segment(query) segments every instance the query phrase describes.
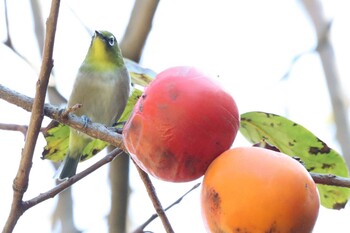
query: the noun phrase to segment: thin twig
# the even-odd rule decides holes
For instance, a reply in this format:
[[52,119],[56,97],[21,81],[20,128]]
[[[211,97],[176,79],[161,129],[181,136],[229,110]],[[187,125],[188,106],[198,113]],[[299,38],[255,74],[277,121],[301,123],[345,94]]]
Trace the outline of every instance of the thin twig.
[[45,45],[41,69],[37,83],[35,98],[33,103],[33,107],[27,134],[27,138],[23,149],[20,163],[16,177],[13,183],[13,199],[9,216],[3,229],[3,233],[12,232],[20,216],[24,213],[23,202],[23,196],[27,189],[28,188],[29,176],[32,164],[33,154],[43,118],[43,106],[45,102],[45,99],[48,82],[53,64],[52,57],[55,36],[60,0],[52,1],[50,14],[47,21],[47,27]]
[[[159,1],[160,0],[136,0],[133,7],[132,13],[129,19],[127,27],[122,40],[121,39],[120,46],[124,57],[132,60],[136,62],[139,62],[145,44],[149,34],[154,17]],[[130,159],[122,159],[118,161],[118,165],[112,163],[110,171],[112,196],[111,199],[111,210],[108,218],[109,220],[109,232],[126,232],[126,226],[127,206],[125,203],[128,199],[129,165]],[[120,216],[126,216],[124,217],[118,217]]]
[[301,2],[305,8],[315,29],[316,37],[317,35],[318,45],[317,50],[324,73],[327,84],[330,99],[332,106],[336,130],[336,136],[348,167],[350,166],[350,127],[348,109],[344,100],[344,92],[340,78],[333,48],[330,38],[330,30],[332,23],[327,18],[320,0],[303,0]]
[[147,173],[145,172],[133,161],[142,180],[146,188],[148,194],[156,211],[157,214],[160,218],[167,233],[174,233],[174,230],[173,230],[169,221],[161,204],[157,197],[155,189]]
[[[6,45],[10,48],[14,50],[12,44],[12,42],[9,30],[9,26],[8,13],[7,0],[4,0],[4,7],[5,19],[6,31],[7,37],[4,43]],[[17,53],[16,50],[15,53]]]
[[50,190],[46,192],[41,194],[36,197],[24,202],[23,207],[24,211],[50,198],[52,198],[67,188],[71,186],[75,183],[93,172],[102,166],[110,162],[115,158],[123,153],[122,149],[116,148],[111,152],[109,153],[100,160],[86,169],[70,178],[57,185],[57,186]]
[[[166,208],[163,210],[166,211],[168,210],[177,204],[179,204],[186,195],[187,195],[195,189],[199,187],[201,183],[198,183],[195,185],[189,190],[174,202]],[[140,233],[144,232],[144,228],[148,225],[159,216],[155,213],[146,221],[133,232],[134,233]]]
[[341,177],[330,174],[326,174],[310,173],[315,183],[319,184],[336,186],[341,187],[345,187],[350,188],[350,179],[348,178]]
[[0,130],[16,131],[21,132],[24,136],[25,138],[27,133],[28,127],[27,125],[10,124],[0,123]]
[[120,44],[120,47],[122,51],[124,56],[136,62],[139,62],[147,38],[151,30],[152,26],[153,19],[156,12],[159,0],[136,0],[123,38]]

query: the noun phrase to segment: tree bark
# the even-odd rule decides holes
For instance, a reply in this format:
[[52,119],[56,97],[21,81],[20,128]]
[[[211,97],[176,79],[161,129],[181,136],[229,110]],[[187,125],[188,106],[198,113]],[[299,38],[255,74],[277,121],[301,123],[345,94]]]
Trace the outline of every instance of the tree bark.
[[302,2],[314,26],[318,41],[317,51],[319,54],[326,80],[335,119],[336,133],[336,137],[340,145],[344,158],[349,168],[350,164],[350,135],[347,108],[343,98],[343,92],[339,78],[339,74],[335,60],[334,51],[333,47],[329,40],[330,21],[326,19],[322,6],[322,3],[318,0],[303,0]]

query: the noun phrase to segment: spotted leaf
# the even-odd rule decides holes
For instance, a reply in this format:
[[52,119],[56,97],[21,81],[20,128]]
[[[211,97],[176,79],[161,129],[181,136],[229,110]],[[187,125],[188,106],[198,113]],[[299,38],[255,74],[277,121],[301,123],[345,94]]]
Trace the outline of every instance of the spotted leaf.
[[[343,177],[349,177],[348,169],[342,156],[332,149],[324,142],[304,127],[284,117],[270,113],[260,112],[249,112],[241,115],[241,122],[240,131],[244,137],[254,144],[264,144],[266,143],[275,147],[282,152],[293,157],[299,158],[308,171],[323,174],[332,174]],[[323,185],[318,185],[320,195],[321,203],[324,207],[336,209],[344,208],[350,195],[350,189],[339,187]]]

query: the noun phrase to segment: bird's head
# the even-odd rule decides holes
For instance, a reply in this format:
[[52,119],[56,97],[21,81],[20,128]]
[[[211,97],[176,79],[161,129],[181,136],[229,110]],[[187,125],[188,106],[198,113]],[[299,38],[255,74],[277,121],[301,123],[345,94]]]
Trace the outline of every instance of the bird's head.
[[84,62],[94,67],[94,69],[101,70],[108,70],[123,66],[124,62],[123,63],[123,58],[115,36],[111,33],[107,31],[98,31],[96,30],[92,38],[91,44],[87,55]]

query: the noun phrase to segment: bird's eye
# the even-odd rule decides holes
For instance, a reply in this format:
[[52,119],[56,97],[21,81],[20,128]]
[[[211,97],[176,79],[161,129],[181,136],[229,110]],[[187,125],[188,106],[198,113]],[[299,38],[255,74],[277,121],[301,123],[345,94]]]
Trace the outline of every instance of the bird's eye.
[[115,42],[115,40],[114,36],[110,36],[112,37],[109,37],[108,42],[110,46],[114,46]]

